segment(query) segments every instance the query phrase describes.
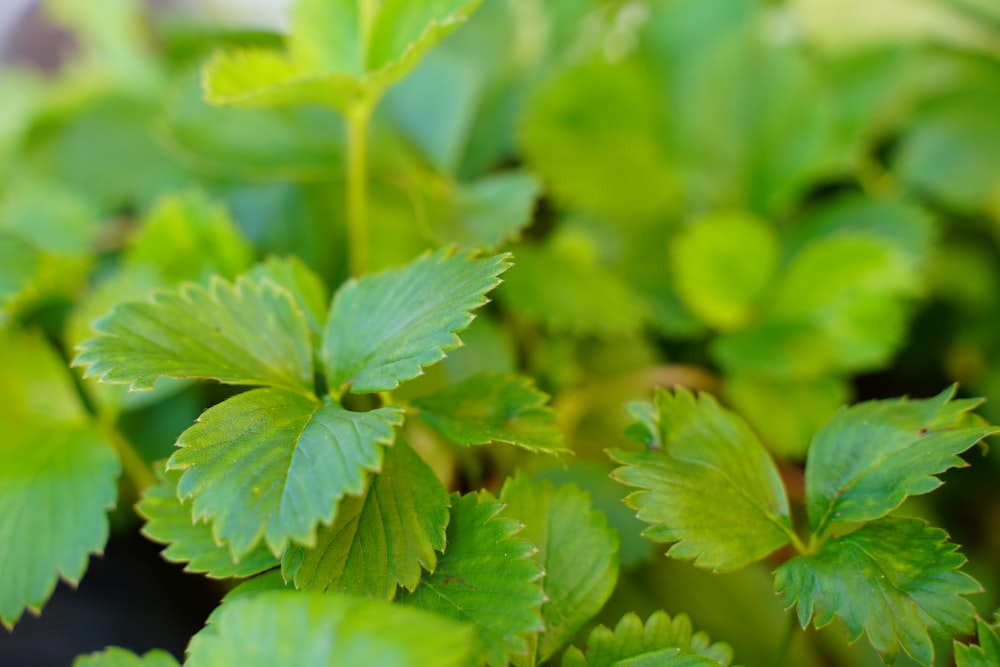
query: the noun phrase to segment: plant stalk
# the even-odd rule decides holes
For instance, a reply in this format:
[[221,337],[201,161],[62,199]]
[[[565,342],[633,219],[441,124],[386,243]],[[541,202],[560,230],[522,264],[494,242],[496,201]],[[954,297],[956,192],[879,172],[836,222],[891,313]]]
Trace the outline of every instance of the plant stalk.
[[367,174],[368,126],[374,106],[372,99],[368,96],[361,96],[347,112],[347,229],[350,275],[356,277],[363,275],[369,268],[369,243],[367,221]]
[[99,419],[98,424],[102,435],[111,443],[121,460],[124,472],[136,491],[136,495],[141,495],[145,489],[155,485],[157,481],[150,468],[128,440],[107,419]]

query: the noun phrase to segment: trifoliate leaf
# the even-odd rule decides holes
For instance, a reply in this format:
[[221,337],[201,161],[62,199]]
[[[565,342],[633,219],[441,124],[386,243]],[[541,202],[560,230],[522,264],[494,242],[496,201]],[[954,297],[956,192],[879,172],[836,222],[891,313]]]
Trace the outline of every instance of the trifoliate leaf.
[[332,522],[337,502],[344,494],[361,494],[369,471],[380,470],[384,446],[393,443],[393,428],[401,422],[401,412],[395,408],[383,408],[368,412],[348,412],[328,397],[320,401],[281,389],[270,388],[247,391],[207,410],[178,440],[179,449],[168,461],[168,469],[186,470],[177,487],[181,498],[193,497],[193,515],[196,520],[211,520],[214,537],[228,543],[234,558],[243,558],[263,537],[274,554],[280,554],[291,539],[302,544],[315,544],[317,522]]
[[994,667],[1000,664],[1000,616],[998,616],[992,626],[981,619],[977,619],[977,628],[978,646],[962,644],[956,641],[954,645],[955,662],[957,667]]
[[474,375],[466,380],[434,394],[414,399],[411,404],[417,408],[421,417],[450,440],[462,445],[480,445],[495,441],[515,444],[535,451],[566,452],[561,434],[555,423],[555,412],[545,405],[549,397],[536,388],[530,379],[518,376],[501,375],[487,372]]
[[672,619],[664,611],[657,611],[651,615],[644,624],[636,614],[630,613],[622,617],[613,631],[602,625],[593,629],[588,637],[586,654],[573,646],[563,656],[562,667],[633,667],[641,666],[684,667],[728,667],[732,661],[732,649],[725,643],[711,644],[708,636],[703,632],[694,633],[690,620],[683,614],[679,614]]
[[452,495],[451,519],[447,529],[446,550],[433,574],[425,574],[415,592],[401,598],[405,603],[474,624],[484,647],[484,659],[492,667],[503,667],[512,655],[523,655],[529,651],[526,636],[544,630],[539,610],[544,598],[540,580],[543,571],[531,558],[536,549],[526,540],[514,536],[523,528],[518,522],[497,516],[504,506],[486,492],[464,496]]
[[957,569],[966,562],[942,530],[929,527],[921,520],[886,516],[849,534],[827,540],[817,553],[797,557],[780,566],[775,574],[775,591],[783,595],[785,607],[797,606],[798,619],[804,629],[812,619],[816,627],[826,626],[837,615],[852,642],[865,630],[873,646],[888,664],[894,661],[900,646],[919,663],[929,665],[934,663],[934,648],[930,635],[949,638],[972,630],[975,611],[971,603],[963,597],[982,590],[975,580]]
[[283,288],[293,297],[299,309],[305,316],[315,347],[319,348],[321,344],[323,323],[326,315],[329,302],[329,297],[322,280],[295,255],[282,258],[272,257],[250,270],[248,275],[258,283],[266,278]]
[[743,215],[714,216],[696,223],[676,236],[670,246],[670,264],[677,292],[686,307],[705,324],[723,330],[738,328],[746,324],[753,315],[760,299],[777,266],[779,255],[778,239],[771,226],[757,219]]
[[213,278],[207,288],[187,283],[176,291],[157,291],[149,302],[125,303],[93,325],[99,335],[83,343],[74,364],[87,366],[86,377],[99,377],[103,382],[129,383],[133,390],[150,390],[159,376],[211,378],[225,383],[248,385],[271,385],[302,393],[311,392],[313,385],[313,366],[306,319],[287,292],[268,280],[258,284],[245,276],[233,283]]
[[77,657],[73,663],[73,667],[180,667],[175,658],[167,652],[160,650],[151,650],[140,657],[128,650],[117,647],[109,647],[101,652]]
[[545,570],[544,588],[546,599],[541,609],[544,630],[538,637],[528,662],[533,665],[550,657],[602,608],[617,583],[619,537],[609,526],[604,513],[592,510],[589,494],[570,483],[557,488],[550,482],[536,482],[523,473],[505,483],[500,498],[507,505],[502,516],[521,520],[525,526],[522,536],[540,549],[532,558]]
[[327,380],[331,389],[361,393],[390,390],[421,373],[421,369],[442,359],[445,351],[457,347],[461,342],[455,333],[467,327],[473,316],[468,312],[488,302],[484,295],[500,283],[498,276],[510,266],[507,254],[474,260],[469,253],[450,254],[443,250],[421,257],[405,266],[350,281],[335,295],[325,330],[322,357],[327,370]]
[[474,631],[471,627],[437,615],[385,602],[311,592],[271,591],[234,599],[221,605],[216,621],[194,636],[188,650],[187,667],[216,667],[223,665],[246,667],[272,667],[279,665],[339,666],[344,665],[392,665],[396,667],[463,667],[469,664],[475,641]]
[[425,51],[461,23],[478,5],[477,0],[389,0],[373,5],[357,0],[298,0],[292,9],[292,26],[286,53],[245,50],[218,54],[207,66],[205,73],[206,98],[212,103],[252,106],[273,106],[319,104],[345,110],[362,97],[375,97],[411,70]]
[[217,274],[227,279],[232,279],[251,265],[253,251],[226,210],[210,201],[205,195],[194,191],[187,194],[163,197],[144,220],[142,226],[130,243],[124,257],[125,265],[147,264],[155,267],[165,287],[187,281],[206,283],[211,275]]
[[197,523],[192,515],[191,504],[183,505],[178,496],[177,485],[182,473],[175,471],[164,471],[157,465],[158,484],[146,489],[136,507],[137,512],[147,520],[142,529],[144,535],[154,541],[167,545],[162,554],[167,561],[187,563],[185,570],[191,572],[203,572],[212,578],[247,577],[276,566],[279,562],[264,545],[259,545],[248,554],[236,561],[226,546],[217,542],[208,523]]
[[907,496],[930,492],[942,483],[936,476],[948,469],[967,465],[957,456],[997,429],[976,422],[970,412],[981,403],[981,399],[952,400],[957,389],[953,386],[933,398],[920,400],[901,399],[865,402],[841,410],[816,435],[810,447],[806,469],[807,509],[812,532],[822,535],[831,524],[871,520],[884,516],[900,505]]
[[719,406],[715,399],[705,394],[696,397],[687,389],[679,388],[673,393],[657,390],[656,401],[660,448],[639,452],[611,451],[611,458],[625,466],[614,471],[613,476],[622,483],[642,489],[626,497],[626,504],[637,510],[638,519],[654,524],[643,533],[653,541],[676,543],[666,553],[674,558],[695,559],[696,565],[719,571],[735,570],[762,558],[790,541],[792,533],[786,492],[775,465],[756,436],[739,416]]
[[296,588],[320,590],[369,597],[394,598],[398,585],[412,591],[420,581],[422,567],[432,573],[437,565],[437,552],[445,549],[445,529],[449,519],[449,496],[444,487],[424,461],[404,441],[398,440],[385,454],[381,472],[375,475],[365,493],[359,497],[350,496],[342,499],[332,526],[319,526],[315,547],[308,548],[292,544],[281,559],[285,579],[294,580]]
[[102,551],[108,536],[107,510],[115,503],[120,465],[113,448],[88,421],[64,365],[40,336],[0,331],[0,422],[4,427],[0,442],[4,462],[0,469],[0,589],[0,623],[9,627],[18,621],[25,609],[40,610],[60,578],[77,584],[86,569],[89,554]]

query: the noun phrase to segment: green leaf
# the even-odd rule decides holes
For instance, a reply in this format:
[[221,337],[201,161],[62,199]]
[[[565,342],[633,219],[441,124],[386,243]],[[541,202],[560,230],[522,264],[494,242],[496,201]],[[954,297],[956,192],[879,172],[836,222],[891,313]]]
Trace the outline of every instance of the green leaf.
[[322,358],[327,370],[327,382],[332,389],[360,393],[390,390],[421,373],[421,369],[442,359],[445,351],[456,347],[461,343],[456,333],[468,326],[473,316],[468,312],[488,302],[484,295],[500,283],[498,276],[510,266],[507,254],[474,260],[469,253],[451,254],[446,250],[422,256],[408,265],[350,281],[336,293],[325,329]]
[[217,667],[221,665],[238,665],[242,667],[272,667],[279,665],[335,666],[340,665],[392,665],[396,667],[463,667],[470,664],[470,649],[476,644],[472,628],[452,620],[418,610],[378,601],[312,592],[271,591],[235,599],[223,604],[214,623],[194,636],[188,649],[187,667]]
[[796,604],[800,624],[804,629],[812,618],[816,627],[825,626],[837,615],[852,642],[865,630],[873,646],[888,665],[895,660],[900,646],[919,663],[929,665],[934,663],[934,648],[930,635],[949,638],[957,634],[972,631],[975,609],[963,596],[982,591],[976,580],[957,570],[966,562],[942,530],[930,527],[921,520],[893,517],[886,517],[867,524],[853,533],[827,540],[817,553],[797,557],[780,566],[775,574],[775,591],[782,594],[786,608]]
[[625,466],[614,471],[613,476],[622,483],[642,489],[625,497],[626,504],[637,510],[638,518],[653,525],[643,533],[655,542],[676,542],[666,553],[672,557],[695,560],[695,564],[718,571],[734,570],[760,559],[789,542],[793,535],[785,490],[775,465],[756,436],[739,416],[723,408],[707,393],[696,397],[686,389],[678,388],[672,393],[657,389],[656,405],[660,447],[641,452],[610,451],[611,458]]
[[4,464],[0,468],[0,599],[0,623],[8,627],[17,622],[26,608],[38,612],[49,597],[59,578],[77,584],[86,569],[89,553],[100,553],[108,538],[107,510],[115,503],[120,465],[113,448],[87,419],[64,365],[40,336],[0,330],[0,418]]
[[993,667],[1000,664],[1000,618],[997,618],[992,626],[981,619],[977,619],[977,633],[979,646],[962,644],[956,641],[954,647],[956,667]]
[[316,543],[316,523],[333,521],[337,501],[345,494],[359,495],[364,490],[367,472],[380,470],[384,445],[393,443],[393,427],[401,424],[401,412],[395,408],[383,408],[369,412],[348,412],[327,396],[321,402],[283,389],[270,388],[247,391],[207,410],[196,423],[179,437],[178,449],[168,461],[168,469],[186,470],[177,487],[181,498],[194,497],[192,512],[196,520],[212,519],[213,536],[228,543],[234,558],[243,558],[263,537],[274,554],[279,555],[290,540],[309,545]]
[[539,610],[544,598],[540,580],[543,570],[531,559],[536,549],[526,540],[514,536],[523,528],[518,522],[498,516],[504,506],[486,492],[464,496],[452,495],[451,519],[447,530],[446,549],[434,573],[424,575],[415,592],[404,596],[402,602],[476,625],[484,650],[484,658],[491,667],[503,667],[512,655],[525,655],[530,649],[525,635],[543,631],[543,623]]
[[248,274],[253,280],[259,283],[266,278],[283,288],[292,296],[296,304],[305,317],[316,349],[321,345],[323,322],[326,315],[330,297],[322,280],[297,257],[291,255],[283,258],[272,257],[254,267]]
[[258,283],[241,276],[234,284],[214,277],[206,288],[188,283],[176,291],[156,291],[150,301],[123,304],[93,325],[100,335],[81,344],[74,365],[88,366],[85,377],[98,377],[105,382],[130,384],[132,390],[150,390],[158,377],[191,378],[212,378],[224,383],[247,385],[271,385],[302,393],[310,393],[313,386],[312,356],[306,319],[287,292],[269,281]]
[[413,69],[425,51],[459,25],[478,5],[477,0],[388,0],[375,4],[354,0],[300,0],[293,6],[291,32],[286,53],[256,50],[244,50],[218,54],[206,67],[204,78],[207,98],[211,103],[253,106],[273,106],[321,104],[345,111],[362,98],[374,98]]
[[147,520],[141,532],[153,541],[168,545],[161,554],[167,561],[187,563],[184,571],[203,572],[212,578],[247,577],[276,566],[279,561],[261,544],[239,560],[234,559],[229,549],[223,544],[219,544],[213,535],[211,526],[206,523],[197,523],[193,517],[191,505],[182,505],[176,488],[182,473],[175,471],[164,471],[157,465],[156,470],[160,483],[146,489],[136,507],[136,511]]
[[0,264],[5,268],[0,274],[0,312],[7,307],[8,302],[15,300],[29,287],[37,272],[41,258],[41,254],[34,246],[17,236],[0,229]]
[[531,222],[535,204],[542,187],[536,177],[521,171],[511,171],[486,176],[470,183],[456,184],[449,189],[442,201],[431,201],[432,211],[427,217],[427,223],[433,236],[443,244],[454,244],[463,248],[491,250],[519,236],[521,230]]
[[736,329],[747,324],[757,308],[760,299],[778,264],[779,243],[775,233],[771,226],[754,218],[742,215],[728,215],[707,218],[687,228],[675,237],[670,247],[670,264],[678,294],[688,309],[706,324],[722,330]]
[[981,403],[981,399],[952,400],[957,387],[953,386],[933,398],[920,400],[901,399],[865,402],[841,410],[816,435],[810,447],[806,470],[807,508],[810,525],[814,533],[822,535],[831,524],[871,520],[884,516],[900,505],[907,496],[928,493],[942,484],[936,476],[948,469],[966,465],[958,455],[997,429],[976,422],[971,412]]
[[420,581],[422,567],[432,573],[437,565],[437,552],[445,549],[445,529],[449,519],[449,497],[447,491],[426,463],[403,440],[398,440],[385,454],[381,472],[374,476],[366,492],[361,497],[345,497],[338,508],[333,524],[320,526],[315,546],[308,548],[292,544],[282,557],[282,571],[286,580],[294,580],[295,588],[329,591],[361,596],[394,599],[398,585],[412,592]]
[[545,405],[549,397],[535,387],[530,378],[485,372],[478,374],[434,394],[414,399],[412,404],[424,420],[448,438],[461,445],[480,445],[496,441],[514,444],[536,451],[559,452],[567,451],[555,422],[555,412]]
[[603,513],[592,510],[590,496],[573,484],[565,484],[557,488],[550,482],[536,482],[522,472],[504,484],[500,498],[507,506],[502,515],[523,521],[526,527],[521,535],[539,547],[533,558],[545,572],[544,587],[546,599],[541,608],[544,629],[539,636],[529,661],[532,665],[549,658],[603,607],[617,583],[619,538],[615,531],[609,528],[607,519]]
[[732,649],[724,643],[711,644],[708,636],[703,632],[694,633],[690,620],[683,614],[678,614],[672,619],[664,611],[657,611],[651,615],[644,625],[636,614],[630,613],[622,617],[613,631],[602,625],[593,629],[588,636],[586,654],[573,646],[563,656],[561,667],[635,667],[642,665],[669,667],[728,667],[732,661]]
[[73,667],[180,667],[178,662],[167,652],[156,649],[149,651],[140,657],[128,650],[112,646],[99,653],[94,653],[84,656],[78,656],[73,663]]

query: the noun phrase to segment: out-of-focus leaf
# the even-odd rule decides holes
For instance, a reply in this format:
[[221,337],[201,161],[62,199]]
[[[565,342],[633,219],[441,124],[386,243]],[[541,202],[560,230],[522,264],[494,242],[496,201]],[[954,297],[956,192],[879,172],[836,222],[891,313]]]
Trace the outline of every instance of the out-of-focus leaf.
[[464,496],[452,495],[451,521],[448,526],[445,552],[433,574],[425,574],[415,592],[401,598],[405,603],[474,624],[481,640],[484,660],[492,667],[503,667],[513,655],[527,655],[529,648],[527,636],[544,630],[540,607],[545,597],[540,582],[543,572],[531,556],[537,551],[529,541],[514,536],[523,528],[518,522],[498,516],[504,506],[486,492]]
[[252,106],[274,106],[320,104],[345,111],[362,98],[375,98],[414,67],[425,51],[465,20],[479,3],[475,0],[391,0],[372,6],[356,0],[301,0],[294,5],[287,53],[257,50],[233,51],[217,55],[207,66],[205,77],[207,99],[212,103]]
[[645,623],[634,613],[627,614],[621,618],[613,631],[602,625],[593,629],[588,637],[586,653],[573,646],[563,656],[562,667],[633,667],[637,666],[686,667],[728,667],[732,661],[732,649],[724,643],[711,643],[709,637],[703,632],[694,632],[689,618],[683,614],[676,615],[673,619],[663,611],[657,611],[650,616]]
[[814,533],[823,534],[831,524],[872,520],[882,517],[900,505],[907,496],[928,493],[942,484],[936,476],[952,467],[962,467],[966,465],[958,455],[998,429],[984,425],[970,412],[983,402],[979,399],[952,400],[957,389],[953,386],[932,398],[921,400],[901,399],[865,402],[841,410],[816,435],[810,447],[806,471],[807,507],[810,525]]
[[0,369],[0,423],[4,424],[4,465],[0,467],[0,557],[5,565],[0,570],[0,623],[10,628],[26,610],[39,611],[54,590],[58,577],[76,584],[84,573],[90,554],[102,551],[108,536],[107,510],[115,503],[120,465],[114,450],[87,418],[63,364],[40,336],[0,329],[0,358],[5,359]]
[[178,496],[177,485],[182,473],[175,471],[164,471],[157,465],[159,483],[146,489],[136,507],[136,511],[147,520],[142,529],[144,535],[154,541],[167,545],[162,554],[168,561],[186,563],[185,570],[191,572],[203,572],[212,578],[247,577],[276,566],[279,562],[264,545],[260,545],[244,557],[236,560],[225,545],[218,543],[209,524],[195,521],[190,504],[184,506]]
[[566,451],[561,434],[555,423],[555,412],[545,405],[549,397],[536,388],[531,380],[523,377],[481,373],[439,392],[413,400],[412,405],[417,408],[421,417],[448,438],[461,445],[480,445],[495,441],[515,444],[532,450],[556,453]]
[[992,626],[981,619],[977,619],[977,637],[979,642],[978,646],[963,644],[956,641],[954,645],[954,652],[957,667],[989,667],[1000,664],[1000,618],[997,618]]
[[311,592],[270,591],[237,598],[223,604],[215,621],[191,639],[186,664],[192,667],[216,667],[220,665],[239,665],[243,667],[272,667],[276,665],[309,665],[317,667],[343,665],[391,665],[401,667],[460,667],[469,664],[475,642],[473,629],[467,625],[419,610],[377,601]]
[[617,582],[619,541],[616,532],[608,528],[606,517],[601,512],[592,510],[589,495],[574,485],[568,484],[556,487],[550,482],[536,482],[522,472],[505,483],[499,499],[507,505],[503,515],[526,524],[522,536],[539,547],[534,559],[545,571],[544,587],[546,599],[542,606],[542,618],[545,630],[534,641],[527,663],[532,664],[548,659],[602,608]]
[[742,419],[722,407],[709,395],[695,396],[685,389],[678,387],[674,393],[657,390],[656,401],[659,447],[640,452],[610,451],[611,458],[624,466],[614,471],[613,476],[622,483],[641,489],[626,497],[626,503],[636,511],[640,520],[654,524],[643,533],[652,541],[673,543],[667,554],[677,558],[694,559],[696,565],[719,571],[734,570],[760,559],[789,542],[792,529],[786,492],[775,465],[758,439]]
[[779,249],[775,233],[769,225],[750,217],[729,215],[712,217],[698,222],[684,230],[674,238],[670,248],[670,264],[678,294],[689,309],[706,324],[722,330],[738,328],[749,321],[777,266]]
[[291,295],[305,317],[312,336],[315,350],[321,345],[323,323],[327,313],[329,297],[325,286],[319,277],[312,271],[295,255],[281,258],[271,257],[249,271],[249,276],[259,283],[266,278],[283,288]]
[[75,365],[87,366],[86,377],[98,377],[105,382],[129,384],[133,390],[150,390],[158,377],[191,378],[211,378],[225,383],[251,385],[270,385],[308,394],[313,389],[313,364],[308,326],[305,317],[289,293],[268,280],[258,283],[245,276],[232,283],[213,277],[207,287],[187,283],[178,290],[155,292],[149,301],[121,304],[109,315],[93,324],[99,335],[80,345]]
[[101,652],[77,657],[73,663],[73,667],[181,667],[171,654],[157,649],[149,651],[140,657],[128,650],[117,647],[110,647]]
[[346,497],[341,502],[332,525],[319,527],[315,546],[290,545],[281,560],[284,578],[295,581],[295,588],[321,590],[368,597],[395,598],[398,585],[412,592],[420,580],[422,568],[432,573],[437,565],[437,552],[445,549],[445,531],[449,518],[449,496],[444,487],[424,461],[403,441],[398,440],[385,454],[381,471],[374,476],[367,490],[359,497]]
[[818,552],[797,557],[783,564],[775,573],[775,590],[784,597],[786,608],[796,604],[799,622],[804,629],[812,619],[815,627],[822,627],[838,616],[847,631],[849,640],[856,640],[865,630],[872,645],[888,664],[894,661],[900,647],[921,664],[934,664],[934,647],[930,635],[949,638],[972,630],[975,609],[963,596],[981,591],[977,581],[957,570],[966,562],[942,530],[929,527],[921,520],[885,516],[849,534],[827,540]]
[[440,361],[446,351],[461,344],[456,333],[468,326],[473,316],[468,312],[488,302],[485,294],[501,283],[498,276],[510,266],[507,254],[475,260],[469,253],[451,254],[447,249],[419,258],[407,265],[350,281],[336,293],[325,329],[322,353],[329,386],[336,391],[348,390],[358,393],[390,390],[421,373],[423,367]]

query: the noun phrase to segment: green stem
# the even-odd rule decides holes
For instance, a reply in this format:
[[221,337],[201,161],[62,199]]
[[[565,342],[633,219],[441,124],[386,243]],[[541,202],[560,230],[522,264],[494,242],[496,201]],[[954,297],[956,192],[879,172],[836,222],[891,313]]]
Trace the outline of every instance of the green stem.
[[368,96],[361,96],[347,112],[347,229],[350,270],[352,278],[362,275],[368,270],[369,258],[369,242],[367,224],[367,158],[369,121],[374,107],[373,98]]
[[781,667],[784,663],[797,627],[797,622],[795,614],[789,613],[787,622],[781,638],[775,658],[774,667]]
[[102,434],[112,445],[118,454],[122,463],[125,474],[135,489],[137,495],[141,495],[144,490],[156,484],[157,480],[143,458],[138,453],[132,445],[115,427],[108,419],[98,419],[98,425]]

